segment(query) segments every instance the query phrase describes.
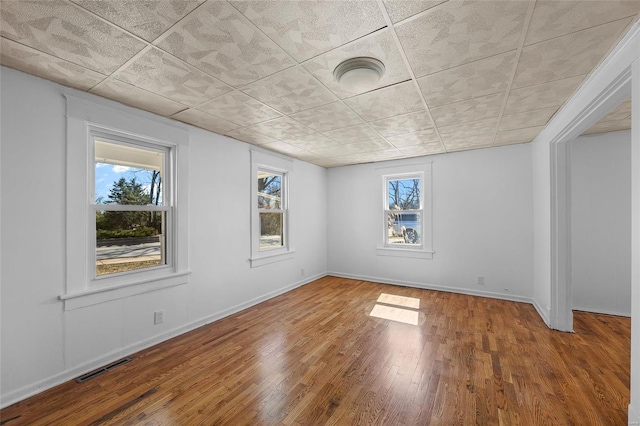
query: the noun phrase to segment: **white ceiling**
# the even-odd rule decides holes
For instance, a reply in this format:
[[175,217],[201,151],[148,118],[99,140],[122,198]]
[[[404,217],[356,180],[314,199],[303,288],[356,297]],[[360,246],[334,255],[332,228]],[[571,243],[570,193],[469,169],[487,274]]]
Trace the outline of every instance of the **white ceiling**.
[[[425,0],[224,1],[216,0],[0,0],[0,62],[4,65],[326,167],[530,142],[640,16],[640,1],[594,0],[431,1]],[[348,93],[333,80],[333,69],[343,60],[358,56],[374,57],[385,63],[386,72],[375,89],[365,93]],[[630,128],[630,102],[625,102],[586,133],[596,133]]]

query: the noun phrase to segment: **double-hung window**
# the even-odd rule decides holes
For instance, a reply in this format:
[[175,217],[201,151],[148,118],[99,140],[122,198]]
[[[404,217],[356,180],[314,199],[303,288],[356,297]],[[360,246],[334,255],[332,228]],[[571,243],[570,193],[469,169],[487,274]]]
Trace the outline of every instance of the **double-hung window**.
[[257,173],[258,189],[257,195],[258,201],[258,209],[260,233],[259,240],[259,250],[263,251],[281,248],[286,246],[286,225],[287,221],[286,188],[286,174],[282,172],[268,170],[259,168]]

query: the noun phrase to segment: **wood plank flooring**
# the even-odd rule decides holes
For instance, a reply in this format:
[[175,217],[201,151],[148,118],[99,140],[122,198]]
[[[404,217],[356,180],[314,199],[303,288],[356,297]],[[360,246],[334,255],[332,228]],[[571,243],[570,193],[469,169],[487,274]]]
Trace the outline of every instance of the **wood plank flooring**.
[[[626,425],[629,396],[630,322],[628,318],[575,312],[575,334],[555,332],[545,326],[531,305],[471,296],[401,287],[332,277],[325,277],[281,296],[133,355],[133,361],[83,383],[69,382],[1,410],[0,423],[4,425],[292,425],[471,425]],[[419,309],[402,308],[403,299],[392,298],[379,310],[417,321],[417,325],[369,316],[381,293],[419,299]]]

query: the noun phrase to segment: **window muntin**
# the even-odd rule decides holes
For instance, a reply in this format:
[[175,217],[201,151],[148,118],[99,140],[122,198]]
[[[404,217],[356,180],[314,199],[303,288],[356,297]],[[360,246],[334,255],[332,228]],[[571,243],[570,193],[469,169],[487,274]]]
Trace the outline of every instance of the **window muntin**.
[[423,232],[423,205],[423,179],[422,174],[417,175],[387,176],[384,181],[385,187],[385,246],[422,247]]
[[286,246],[285,232],[286,228],[286,217],[287,209],[285,193],[286,174],[262,169],[258,169],[257,176],[257,200],[260,232],[258,247],[259,251],[271,250],[284,247]]
[[169,150],[128,141],[116,140],[96,136],[92,138],[94,155],[93,180],[93,189],[89,205],[94,212],[92,216],[95,232],[90,234],[95,248],[93,258],[92,276],[96,279],[170,265],[168,253],[171,214],[167,187],[164,183],[168,173]]

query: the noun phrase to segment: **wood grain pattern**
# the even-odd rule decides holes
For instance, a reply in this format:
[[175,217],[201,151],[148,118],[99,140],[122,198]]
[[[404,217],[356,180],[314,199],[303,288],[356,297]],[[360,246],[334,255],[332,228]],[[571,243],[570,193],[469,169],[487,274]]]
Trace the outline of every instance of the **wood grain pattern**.
[[[629,399],[630,321],[626,318],[575,312],[575,335],[548,330],[531,305],[499,300],[331,277],[326,277],[281,296],[133,355],[133,361],[79,385],[74,380],[6,408],[0,412],[1,425],[241,425],[246,424],[319,425],[385,424],[392,425],[572,425],[625,425]],[[418,326],[368,316],[382,293],[419,299]]]

